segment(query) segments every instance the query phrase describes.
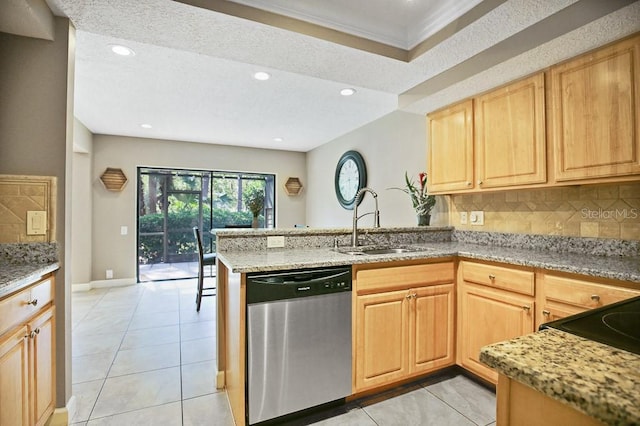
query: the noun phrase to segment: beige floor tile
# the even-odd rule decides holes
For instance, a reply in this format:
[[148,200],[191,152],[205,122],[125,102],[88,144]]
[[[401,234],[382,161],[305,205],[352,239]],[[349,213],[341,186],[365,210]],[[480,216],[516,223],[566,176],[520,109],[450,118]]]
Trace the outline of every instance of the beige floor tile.
[[203,322],[188,323],[180,325],[180,340],[183,341],[200,339],[208,337],[214,337],[216,334],[216,321],[201,321]]
[[163,369],[169,367],[180,366],[180,348],[179,343],[171,343],[162,345],[150,346],[119,351],[116,356],[108,376],[113,377],[153,370]]
[[180,401],[157,406],[146,408],[125,413],[101,418],[89,421],[87,426],[123,426],[127,425],[144,426],[182,426],[182,409]]
[[80,322],[74,331],[75,335],[90,335],[110,333],[121,332],[125,332],[129,326],[131,320],[131,316],[119,318],[117,317],[110,318],[106,317],[98,319],[89,319],[86,317]]
[[73,332],[72,339],[72,356],[74,357],[100,353],[110,353],[115,354],[118,350],[125,334],[123,330],[122,332],[98,334],[77,335]]
[[72,384],[107,378],[107,374],[115,356],[115,353],[101,353],[75,357],[72,357]]
[[180,386],[180,367],[175,367],[157,370],[111,378],[107,379],[99,396],[90,419],[94,419],[173,402],[180,401],[181,397]]
[[101,389],[105,381],[101,379],[102,380],[97,380],[88,382],[73,384],[72,387],[72,393],[76,399],[76,411],[70,423],[75,423],[88,420],[92,411]]
[[425,387],[428,391],[471,420],[475,423],[485,425],[495,421],[496,417],[496,397],[495,393],[466,377],[462,375],[457,376]]
[[182,365],[216,359],[216,343],[215,338],[203,338],[205,339],[191,340],[181,342],[181,355]]
[[179,301],[177,297],[173,299],[156,299],[158,300],[151,299],[145,300],[141,300],[137,307],[136,313],[159,313],[166,312],[175,311],[179,310]]
[[157,327],[144,329],[130,330],[124,335],[121,347],[121,350],[138,348],[148,346],[160,345],[162,344],[180,342],[180,331],[178,325],[170,325],[172,326]]
[[133,317],[129,326],[129,330],[133,330],[158,327],[179,324],[179,310],[168,312],[140,313],[136,312]]
[[208,426],[212,425],[221,426],[233,426],[234,424],[226,393],[220,392],[183,401],[183,426]]
[[217,368],[215,360],[182,365],[182,387],[183,399],[186,399],[213,393],[217,392],[216,387],[216,378]]

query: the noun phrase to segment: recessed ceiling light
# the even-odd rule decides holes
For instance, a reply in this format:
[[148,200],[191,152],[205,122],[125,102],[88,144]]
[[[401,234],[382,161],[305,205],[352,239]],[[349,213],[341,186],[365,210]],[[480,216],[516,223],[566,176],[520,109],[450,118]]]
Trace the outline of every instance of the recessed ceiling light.
[[266,72],[260,71],[261,72],[257,72],[252,76],[257,80],[264,81],[269,79],[271,76],[270,74]]
[[281,137],[276,137],[272,139],[274,140],[272,141],[279,142],[283,142],[284,139]]
[[356,93],[356,90],[352,88],[345,88],[341,90],[340,93],[343,96],[350,96]]
[[112,52],[121,56],[134,56],[135,52],[131,49],[125,46],[121,45],[110,45]]
[[143,123],[145,124],[142,124],[139,126],[145,129],[151,129],[152,127],[152,125],[147,123]]

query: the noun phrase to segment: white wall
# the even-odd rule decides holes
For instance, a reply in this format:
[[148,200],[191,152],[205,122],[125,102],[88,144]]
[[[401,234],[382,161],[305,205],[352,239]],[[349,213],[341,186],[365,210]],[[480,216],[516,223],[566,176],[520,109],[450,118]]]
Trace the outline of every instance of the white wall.
[[[112,269],[115,279],[134,279],[136,271],[136,191],[137,167],[141,166],[271,173],[276,175],[276,226],[288,228],[305,221],[305,200],[307,191],[296,197],[287,196],[282,187],[289,176],[299,177],[306,187],[306,174],[305,153],[173,141],[102,135],[93,135],[93,170],[91,182],[93,195],[93,243],[92,280],[105,280],[105,269]],[[110,192],[103,187],[99,178],[107,167],[121,168],[129,180],[122,192]],[[120,229],[123,225],[128,227],[129,233],[125,236],[120,236]]]
[[72,271],[71,276],[72,284],[87,283],[91,282],[92,246],[92,155],[93,136],[89,131],[79,120],[74,119],[74,134],[72,164],[72,192],[73,196],[71,200],[72,205],[71,214],[72,219],[71,230],[71,263]]
[[[361,153],[366,163],[368,179],[367,186],[377,192],[382,226],[416,226],[417,220],[408,195],[398,190],[387,189],[393,187],[404,187],[404,174],[407,170],[417,183],[417,173],[426,171],[427,158],[426,131],[426,120],[424,116],[400,111],[396,111],[386,116],[319,147],[307,153],[307,167],[308,191],[311,195],[307,197],[307,224],[314,227],[351,227],[353,211],[343,209],[337,201],[334,188],[335,169],[340,156],[348,150],[356,150]],[[433,212],[432,225],[447,225],[446,215]],[[359,208],[359,213],[368,211],[374,207],[369,194],[365,198]],[[361,218],[362,226],[369,227],[372,223],[369,217]],[[436,207],[437,211],[442,211],[444,203],[439,199]]]

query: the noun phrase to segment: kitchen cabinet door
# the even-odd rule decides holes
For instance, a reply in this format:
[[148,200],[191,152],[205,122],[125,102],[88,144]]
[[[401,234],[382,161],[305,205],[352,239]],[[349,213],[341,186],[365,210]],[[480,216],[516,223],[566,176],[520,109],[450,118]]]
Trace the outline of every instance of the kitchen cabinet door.
[[398,380],[408,375],[408,345],[407,340],[409,333],[408,306],[410,302],[407,291],[395,291],[357,297],[356,306],[356,392]]
[[530,333],[534,331],[534,299],[530,297],[473,284],[464,281],[460,287],[459,310],[458,363],[465,368],[491,382],[497,383],[498,373],[483,364],[479,360],[480,349],[484,346],[513,338]]
[[55,368],[54,353],[54,308],[51,307],[35,318],[28,324],[29,338],[29,349],[31,370],[31,376],[30,380],[33,391],[32,395],[33,399],[32,404],[34,424],[39,425],[45,424],[54,408],[54,388],[55,384],[54,375]]
[[28,336],[27,327],[23,326],[0,340],[0,425],[25,426],[29,425],[29,407],[28,362]]
[[455,293],[453,284],[419,288],[411,291],[412,298],[410,320],[410,367],[411,373],[426,372],[451,365],[455,363],[454,347],[454,305]]
[[453,191],[468,190],[473,188],[473,108],[472,101],[468,100],[428,115],[429,148],[428,169],[428,193],[447,193]]
[[540,183],[546,182],[545,91],[544,74],[540,73],[526,79],[488,93],[479,97],[474,100],[474,120],[475,160],[478,188],[491,188]]
[[552,131],[555,156],[555,180],[562,181],[616,177],[640,174],[640,97],[640,35],[550,68],[552,94]]

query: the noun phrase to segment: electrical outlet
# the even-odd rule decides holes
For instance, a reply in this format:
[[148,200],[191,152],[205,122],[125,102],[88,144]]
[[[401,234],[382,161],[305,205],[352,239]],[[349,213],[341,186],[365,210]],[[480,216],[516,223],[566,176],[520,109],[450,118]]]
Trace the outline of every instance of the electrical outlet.
[[123,236],[128,234],[128,227],[126,226],[121,226],[121,235],[123,235]]
[[113,270],[109,269],[107,269],[106,272],[106,279],[113,279]]
[[284,247],[285,243],[285,237],[283,236],[268,236],[267,239],[267,248],[280,248]]
[[469,218],[472,226],[480,226],[484,225],[484,212],[482,211],[472,211]]
[[460,213],[460,224],[462,225],[466,225],[468,222],[468,216],[466,211]]

